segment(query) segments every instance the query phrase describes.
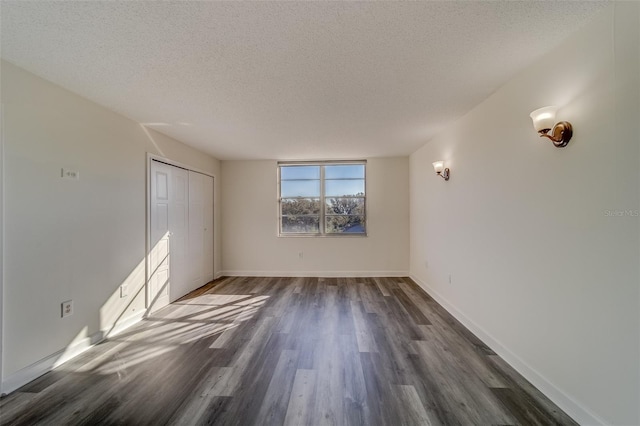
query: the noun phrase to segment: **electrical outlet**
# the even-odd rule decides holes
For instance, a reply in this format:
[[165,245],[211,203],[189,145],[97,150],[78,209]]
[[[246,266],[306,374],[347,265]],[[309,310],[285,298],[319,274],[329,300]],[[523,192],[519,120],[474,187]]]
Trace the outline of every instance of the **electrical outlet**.
[[120,288],[120,298],[124,298],[128,296],[128,286],[126,285],[121,285]]
[[67,179],[79,180],[79,173],[78,171],[65,168],[62,168],[61,175],[62,178]]
[[425,260],[424,263],[425,268],[428,269],[429,265],[429,264],[428,260]]
[[298,254],[299,258],[300,259],[302,260],[304,256],[303,252],[301,250]]
[[73,302],[74,301],[70,300],[68,301],[62,302],[61,307],[61,317],[63,318],[69,316],[73,314]]

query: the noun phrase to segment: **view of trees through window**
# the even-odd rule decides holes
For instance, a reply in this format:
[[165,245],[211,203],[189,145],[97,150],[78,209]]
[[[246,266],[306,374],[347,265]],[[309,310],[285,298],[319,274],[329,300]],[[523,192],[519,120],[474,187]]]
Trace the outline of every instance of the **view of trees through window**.
[[365,162],[353,163],[280,164],[280,234],[366,234],[365,169]]

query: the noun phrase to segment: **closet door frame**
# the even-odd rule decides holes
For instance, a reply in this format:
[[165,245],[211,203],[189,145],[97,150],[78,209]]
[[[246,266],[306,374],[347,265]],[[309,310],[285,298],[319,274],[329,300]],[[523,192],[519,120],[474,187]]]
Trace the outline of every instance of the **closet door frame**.
[[212,211],[213,220],[212,229],[213,246],[214,278],[216,273],[215,266],[215,239],[216,235],[215,228],[216,219],[215,214],[215,188],[216,176],[210,173],[156,154],[147,153],[145,178],[146,180],[146,203],[145,208],[146,212],[145,253],[145,310],[148,315],[150,307],[150,290],[149,286],[150,274],[151,234],[151,166],[153,161],[155,161],[186,170],[199,173],[213,178],[213,191],[212,198],[213,202]]

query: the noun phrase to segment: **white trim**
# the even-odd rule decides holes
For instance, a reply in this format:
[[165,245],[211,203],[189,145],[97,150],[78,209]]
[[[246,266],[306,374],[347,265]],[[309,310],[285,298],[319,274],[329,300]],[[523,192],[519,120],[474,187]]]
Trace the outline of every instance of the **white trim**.
[[228,276],[236,277],[240,276],[255,277],[341,277],[408,277],[408,271],[321,271],[254,271],[228,270],[226,271],[221,271],[217,277]]
[[5,135],[4,104],[0,103],[0,385],[3,380],[4,362],[4,338],[5,334],[4,329],[5,325],[4,318],[4,276],[5,272],[4,265],[4,231],[5,227],[4,216],[4,153]]
[[215,180],[216,176],[213,174],[193,167],[155,154],[147,152],[147,159],[150,161],[154,160],[157,161],[187,170],[195,172],[211,177]]
[[146,185],[145,204],[145,280],[144,285],[145,307],[146,312],[150,306],[149,287],[150,260],[151,240],[151,223],[150,218],[151,212],[150,208],[151,204],[151,165],[152,157],[150,153],[147,154],[145,169],[145,181]]
[[112,337],[134,325],[141,321],[143,313],[139,312],[123,320],[112,326],[106,327],[86,338],[76,343],[58,351],[12,374],[3,381],[0,386],[0,391],[4,395],[14,391],[79,355],[103,341],[108,337]]
[[483,328],[477,324],[454,306],[436,291],[413,275],[409,277],[414,281],[437,302],[504,360],[520,374],[524,377],[553,402],[581,425],[603,425],[607,423],[571,397],[515,354]]
[[119,321],[115,324],[110,327],[106,327],[101,330],[101,333],[103,333],[103,337],[101,340],[107,339],[115,336],[122,332],[141,321],[143,318],[143,312],[138,312],[124,319]]

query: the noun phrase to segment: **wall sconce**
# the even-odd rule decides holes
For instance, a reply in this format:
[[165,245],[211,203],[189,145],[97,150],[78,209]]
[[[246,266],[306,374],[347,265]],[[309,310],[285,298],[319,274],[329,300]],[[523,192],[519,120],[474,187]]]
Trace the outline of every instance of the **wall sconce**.
[[572,136],[572,125],[566,121],[556,122],[556,113],[558,108],[553,106],[548,106],[534,111],[530,114],[535,130],[540,133],[540,137],[546,137],[551,140],[556,147],[566,147]]
[[448,168],[444,168],[444,162],[442,161],[437,161],[432,163],[435,171],[438,175],[445,179],[445,181],[448,181],[450,176],[450,169]]

